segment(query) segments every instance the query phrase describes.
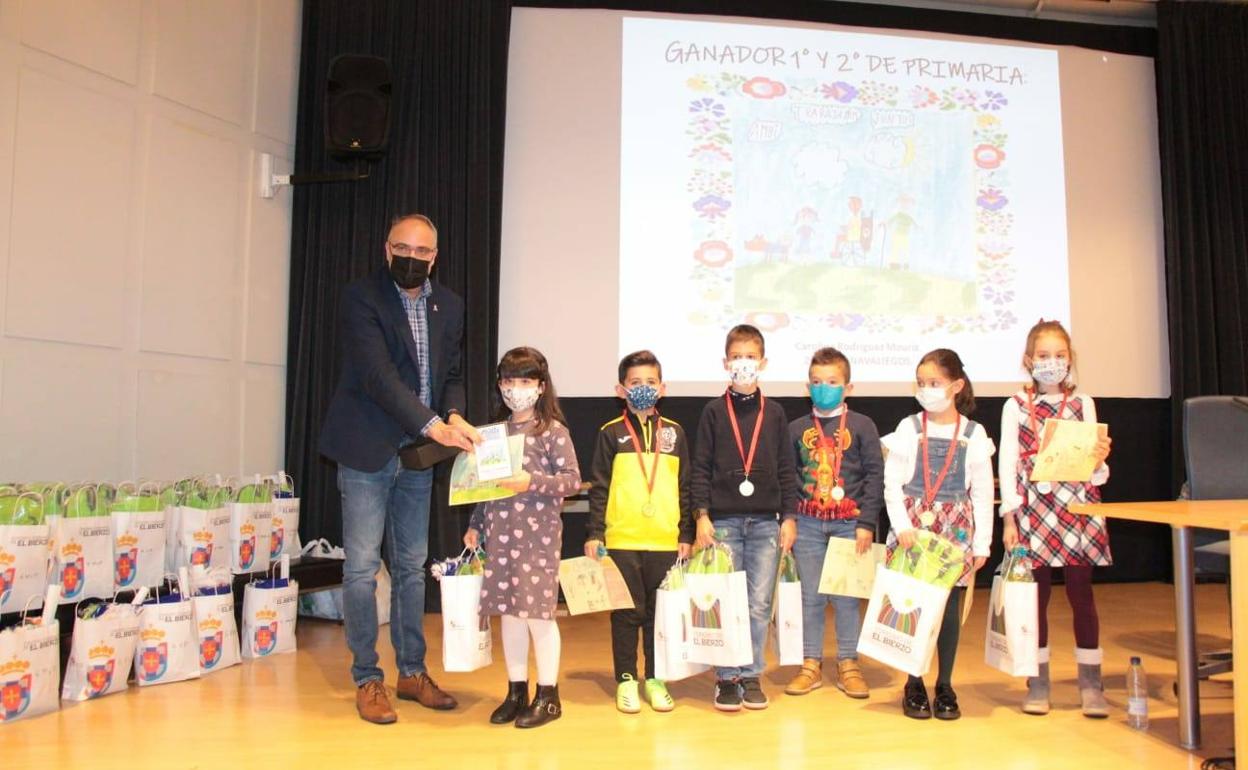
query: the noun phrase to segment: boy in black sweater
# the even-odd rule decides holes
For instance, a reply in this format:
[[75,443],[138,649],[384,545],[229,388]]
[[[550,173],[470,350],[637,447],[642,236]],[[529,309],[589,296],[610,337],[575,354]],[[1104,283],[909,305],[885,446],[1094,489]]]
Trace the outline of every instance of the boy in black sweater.
[[770,621],[780,552],[789,552],[796,538],[798,483],[785,413],[780,405],[765,398],[757,384],[758,374],[766,367],[765,344],[761,332],[752,325],[737,325],[727,334],[724,364],[732,383],[724,395],[707,404],[700,418],[692,464],[691,494],[696,520],[696,547],[707,547],[718,540],[730,546],[735,569],[746,572],[753,660],[748,666],[716,668],[717,680],[714,704],[720,711],[767,708],[768,700],[759,683],[764,666],[764,646]]

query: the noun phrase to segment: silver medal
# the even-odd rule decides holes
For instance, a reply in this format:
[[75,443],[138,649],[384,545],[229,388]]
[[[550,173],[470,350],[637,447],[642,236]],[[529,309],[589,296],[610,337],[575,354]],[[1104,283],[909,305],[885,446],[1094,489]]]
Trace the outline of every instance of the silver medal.
[[642,506],[642,514],[648,517],[653,516],[654,512],[654,506],[652,502],[648,501]]
[[753,495],[755,489],[753,483],[748,479],[743,480],[739,486],[739,491],[742,496],[749,497]]
[[921,525],[926,528],[931,527],[935,521],[936,515],[934,511],[930,510],[924,510],[919,515],[919,520]]
[[831,496],[832,500],[839,502],[845,498],[845,492],[843,488],[839,485],[833,487],[831,491]]
[[1053,484],[1048,481],[1041,481],[1036,483],[1036,490],[1042,494],[1050,494],[1053,490]]

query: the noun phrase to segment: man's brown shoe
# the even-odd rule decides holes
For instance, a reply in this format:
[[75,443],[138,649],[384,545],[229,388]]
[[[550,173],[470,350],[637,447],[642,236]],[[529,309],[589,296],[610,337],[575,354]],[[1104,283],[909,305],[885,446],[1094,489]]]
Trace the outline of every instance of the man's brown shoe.
[[457,706],[457,701],[450,695],[440,689],[427,673],[421,673],[410,676],[399,678],[397,686],[397,697],[404,700],[413,700],[428,708],[436,710],[451,710]]
[[864,699],[869,696],[869,689],[857,661],[852,659],[838,660],[838,672],[837,687],[843,691],[849,698]]
[[397,719],[397,715],[392,707],[382,680],[371,680],[358,687],[356,699],[357,709],[361,718],[366,721],[377,724],[387,724],[394,723]]
[[805,659],[801,668],[798,673],[785,688],[785,694],[800,695],[806,694],[822,686],[822,662],[817,659]]

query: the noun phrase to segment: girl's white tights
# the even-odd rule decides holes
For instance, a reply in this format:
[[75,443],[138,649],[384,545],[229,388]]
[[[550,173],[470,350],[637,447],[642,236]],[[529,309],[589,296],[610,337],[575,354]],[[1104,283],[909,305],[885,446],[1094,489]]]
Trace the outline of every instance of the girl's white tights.
[[530,634],[533,639],[537,670],[537,684],[552,687],[557,681],[561,649],[561,637],[556,621],[552,619],[524,619],[510,615],[502,615],[501,621],[503,646],[509,681],[528,681],[528,651]]

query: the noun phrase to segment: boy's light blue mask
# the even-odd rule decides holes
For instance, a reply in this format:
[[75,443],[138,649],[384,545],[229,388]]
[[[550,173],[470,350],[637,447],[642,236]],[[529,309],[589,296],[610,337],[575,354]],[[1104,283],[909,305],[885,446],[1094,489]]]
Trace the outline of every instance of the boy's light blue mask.
[[834,410],[842,404],[844,396],[844,386],[824,383],[811,384],[809,389],[812,402],[815,408],[825,412]]

